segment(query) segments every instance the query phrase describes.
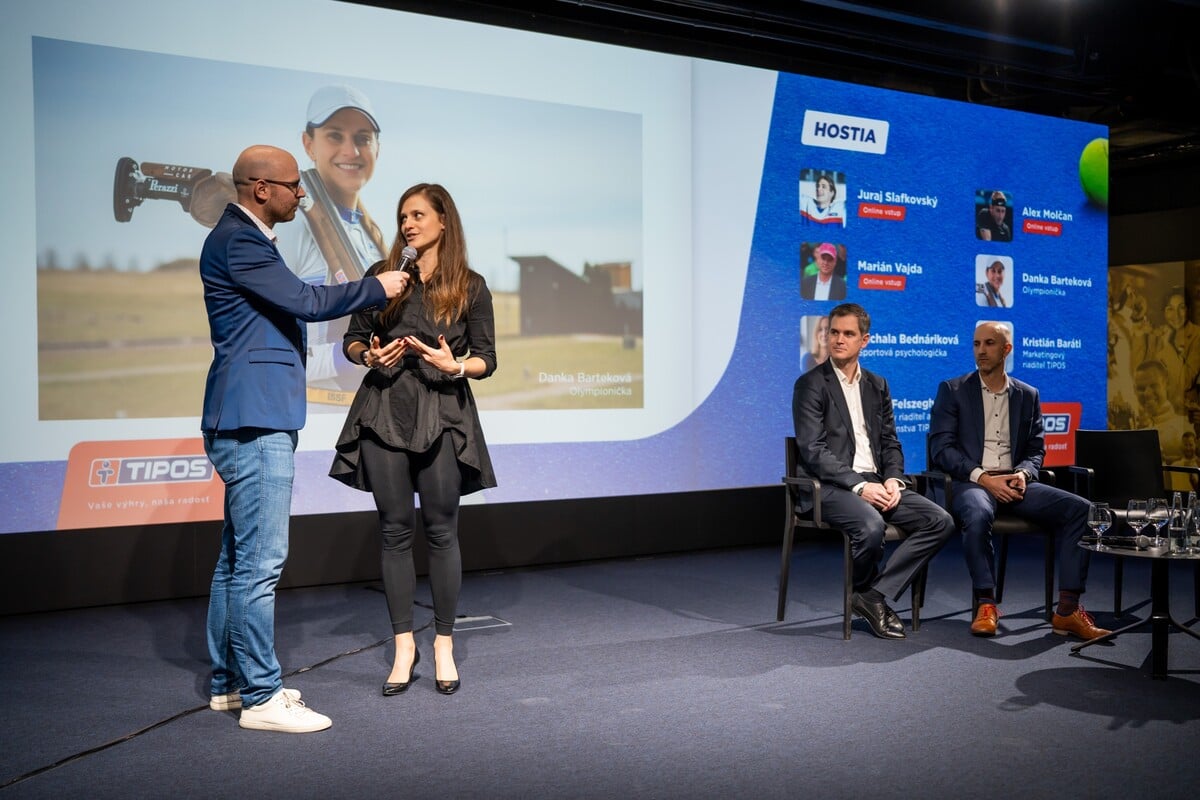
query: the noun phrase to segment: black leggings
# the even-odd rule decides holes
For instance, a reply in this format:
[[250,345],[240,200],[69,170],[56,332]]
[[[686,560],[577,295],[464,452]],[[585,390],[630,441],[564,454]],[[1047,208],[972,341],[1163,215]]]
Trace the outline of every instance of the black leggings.
[[420,495],[420,510],[428,547],[429,575],[433,599],[436,632],[444,636],[452,633],[461,583],[461,559],[457,533],[458,512],[461,490],[461,475],[450,437],[446,433],[424,454],[389,448],[367,433],[360,441],[362,462],[371,486],[378,511],[383,541],[381,563],[382,576],[393,632],[399,634],[413,631],[413,604],[416,578],[412,554],[415,519],[415,493]]

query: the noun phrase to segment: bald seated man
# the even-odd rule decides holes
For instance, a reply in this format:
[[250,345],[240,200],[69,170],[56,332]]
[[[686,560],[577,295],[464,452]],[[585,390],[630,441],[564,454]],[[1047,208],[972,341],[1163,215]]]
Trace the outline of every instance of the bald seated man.
[[296,438],[305,421],[305,322],[328,320],[382,304],[403,291],[409,276],[397,270],[343,285],[313,286],[299,279],[287,268],[275,245],[274,225],[292,220],[304,194],[296,160],[283,149],[259,144],[242,151],[232,171],[238,202],[229,204],[202,246],[200,270],[214,353],[206,383],[201,424],[206,452],[225,485],[225,515],[219,554],[211,586],[206,638],[213,666],[210,708],[222,711],[240,709],[240,727],[298,733],[327,729],[332,720],[304,706],[298,690],[283,688],[274,646],[274,591],[286,559]]
[[1089,552],[1076,546],[1087,529],[1088,502],[1078,496],[1036,481],[1044,458],[1043,420],[1037,389],[1005,374],[1005,361],[1012,348],[1012,329],[1004,322],[983,322],[975,329],[973,346],[977,371],[940,383],[931,414],[930,443],[932,466],[952,476],[952,513],[961,526],[966,561],[973,582],[974,600],[978,605],[970,631],[976,636],[995,636],[1000,612],[995,601],[995,578],[992,527],[998,507],[1057,532],[1061,541],[1058,562],[1059,602],[1051,623],[1054,632],[1090,640],[1109,633],[1098,626],[1079,602],[1086,585]]

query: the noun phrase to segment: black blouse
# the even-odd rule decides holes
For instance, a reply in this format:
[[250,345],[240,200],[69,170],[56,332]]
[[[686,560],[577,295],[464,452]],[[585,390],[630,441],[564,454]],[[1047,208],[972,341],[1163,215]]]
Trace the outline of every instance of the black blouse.
[[[386,446],[416,453],[426,452],[445,433],[449,433],[463,476],[463,495],[497,485],[469,381],[445,374],[416,355],[407,355],[393,368],[382,367],[369,370],[355,396],[338,440],[330,476],[364,492],[372,490],[360,462],[359,442],[365,428]],[[443,335],[456,358],[471,356],[481,359],[487,367],[480,379],[488,377],[496,370],[494,313],[491,294],[483,277],[472,271],[469,276],[467,310],[458,320],[448,325],[435,322],[424,301],[424,286],[418,279],[397,318],[386,330],[382,328],[379,309],[354,313],[343,339],[344,354],[355,341],[369,346],[372,335],[378,335],[382,344],[413,334],[429,347],[439,348],[438,335]],[[376,264],[368,274],[374,274],[381,264]]]

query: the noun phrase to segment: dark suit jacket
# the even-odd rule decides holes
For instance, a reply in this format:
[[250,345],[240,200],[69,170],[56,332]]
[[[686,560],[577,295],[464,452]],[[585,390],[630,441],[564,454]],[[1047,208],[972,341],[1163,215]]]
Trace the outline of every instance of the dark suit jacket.
[[[984,429],[982,392],[980,375],[977,371],[941,383],[931,412],[930,437],[931,466],[945,472],[958,481],[969,481],[971,472],[982,465]],[[1034,387],[1009,376],[1009,426],[1013,468],[1025,470],[1036,478],[1043,462],[1044,452],[1043,425],[1038,392]]]
[[240,208],[231,203],[206,239],[201,254],[200,269],[214,352],[206,383],[201,430],[232,430],[249,427],[280,431],[300,430],[305,420],[305,328],[299,321],[312,322],[336,318],[387,301],[381,282],[373,278],[341,285],[313,286],[297,278],[286,266],[275,246]]
[[[844,300],[846,296],[846,281],[844,277],[835,273],[831,278],[831,282],[829,300]],[[818,277],[817,275],[811,275],[802,278],[801,289],[801,296],[805,299],[814,299]]]
[[[849,409],[831,359],[798,377],[795,383],[793,397],[793,417],[799,452],[800,467],[807,474],[829,485],[848,490],[864,480],[865,476],[851,470],[856,449]],[[903,454],[896,433],[891,399],[887,383],[882,377],[862,369],[860,385],[863,409],[877,471],[884,480],[891,478],[903,479],[904,465]]]

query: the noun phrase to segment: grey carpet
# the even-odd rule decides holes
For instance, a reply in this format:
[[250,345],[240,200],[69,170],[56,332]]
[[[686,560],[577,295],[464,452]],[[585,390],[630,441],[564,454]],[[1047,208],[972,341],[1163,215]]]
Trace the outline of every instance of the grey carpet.
[[[241,731],[234,713],[186,712],[207,703],[203,599],[0,618],[0,797],[518,798],[917,797],[1165,797],[1191,793],[1200,770],[1200,642],[1179,633],[1170,637],[1172,677],[1154,682],[1145,671],[1151,636],[1145,629],[1076,657],[1040,618],[1041,570],[1036,543],[1014,542],[1001,637],[982,641],[967,634],[969,586],[960,551],[953,544],[933,564],[921,631],[902,643],[875,640],[858,620],[850,643],[840,639],[840,548],[802,543],[795,554],[787,621],[774,623],[778,553],[774,548],[723,551],[465,576],[460,612],[512,623],[455,635],[462,691],[448,698],[434,691],[431,630],[418,634],[423,656],[416,683],[405,695],[383,699],[378,688],[387,674],[391,648],[370,646],[389,637],[383,597],[369,584],[289,590],[278,594],[277,643],[285,672],[320,663],[286,681],[335,722],[331,730],[302,736]],[[1113,620],[1110,564],[1096,557],[1087,601],[1100,623],[1112,627],[1147,614],[1148,574],[1138,563],[1127,566],[1126,596],[1133,618]],[[1192,618],[1192,573],[1182,564],[1172,571],[1172,605],[1181,621]],[[418,625],[431,614],[418,608]]]

